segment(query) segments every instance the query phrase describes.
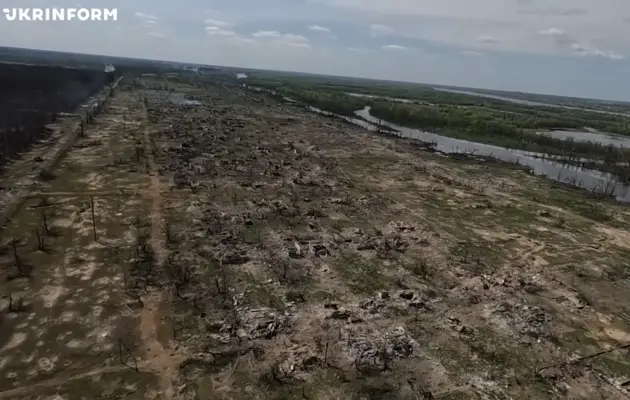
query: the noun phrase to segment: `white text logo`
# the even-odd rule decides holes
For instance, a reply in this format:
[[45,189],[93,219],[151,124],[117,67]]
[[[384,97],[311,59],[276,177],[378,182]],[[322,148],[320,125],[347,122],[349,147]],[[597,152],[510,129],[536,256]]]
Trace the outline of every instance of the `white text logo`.
[[117,21],[118,9],[84,8],[4,8],[3,12],[8,21],[70,21],[74,20],[85,21]]

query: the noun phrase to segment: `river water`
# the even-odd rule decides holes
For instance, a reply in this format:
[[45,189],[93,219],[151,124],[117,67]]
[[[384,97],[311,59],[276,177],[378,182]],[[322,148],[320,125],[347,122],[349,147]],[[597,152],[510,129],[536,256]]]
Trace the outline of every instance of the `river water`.
[[[574,185],[590,191],[605,191],[612,194],[619,201],[630,203],[630,187],[617,180],[615,176],[600,171],[582,168],[551,159],[549,155],[541,153],[530,152],[452,138],[433,133],[406,127],[376,118],[370,114],[370,106],[355,112],[360,119],[336,115],[340,118],[373,131],[379,131],[378,125],[393,129],[398,132],[398,136],[421,141],[427,143],[433,143],[437,151],[447,154],[468,154],[491,158],[528,167],[534,174],[544,176],[560,182],[569,182]],[[313,111],[321,112],[321,110],[314,109]]]
[[619,201],[630,202],[630,187],[618,181],[613,175],[599,171],[576,167],[552,159],[541,153],[530,152],[514,149],[507,149],[502,147],[452,138],[399,125],[378,119],[370,114],[370,106],[356,112],[356,115],[374,124],[379,124],[394,129],[399,132],[400,136],[431,143],[435,143],[436,150],[449,154],[461,153],[494,158],[506,162],[518,164],[530,168],[532,172],[538,175],[542,175],[561,182],[570,182],[589,191],[614,187],[614,194]]
[[[554,131],[543,131],[537,133],[564,140],[571,139],[575,141],[596,143],[607,146],[630,148],[630,137],[595,131],[552,130]],[[433,88],[436,90],[446,92],[483,97],[530,106],[545,106],[572,109],[624,116],[630,116],[625,114],[598,110],[584,109],[566,106],[542,103],[511,98],[494,95],[478,93],[468,91],[442,88]],[[366,94],[360,93],[346,92],[349,96],[373,99],[381,99],[393,102],[404,103],[410,103],[419,102],[408,99]]]
[[573,140],[577,142],[590,142],[606,146],[630,148],[630,137],[606,133],[604,132],[581,131],[565,130],[555,130],[553,131],[549,131],[537,132],[540,134],[551,136],[551,137],[563,140]]
[[[557,181],[571,184],[589,191],[606,192],[621,202],[630,203],[630,186],[620,182],[614,175],[596,170],[582,168],[555,160],[553,156],[545,154],[514,149],[509,149],[497,146],[453,138],[417,129],[410,128],[379,119],[371,115],[369,106],[354,112],[358,118],[349,117],[321,110],[311,106],[306,107],[311,111],[324,115],[339,118],[373,132],[382,132],[384,127],[393,132],[397,136],[432,144],[436,151],[446,154],[465,154],[492,158],[505,162],[517,164],[529,168],[534,174],[544,176]],[[260,88],[251,88],[257,91],[265,91],[277,95],[276,91],[267,90]],[[600,137],[601,133],[589,132],[579,132],[595,135],[589,138]],[[299,102],[285,97],[285,101],[293,103]],[[556,134],[562,131],[544,132]],[[630,139],[626,140],[630,146]]]

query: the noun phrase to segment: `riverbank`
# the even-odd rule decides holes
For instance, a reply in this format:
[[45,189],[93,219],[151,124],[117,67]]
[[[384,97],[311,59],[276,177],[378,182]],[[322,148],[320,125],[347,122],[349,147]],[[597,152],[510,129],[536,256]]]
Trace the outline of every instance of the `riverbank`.
[[[342,92],[343,86],[333,91],[331,84],[324,87],[310,86],[306,89],[298,84],[289,84],[272,89],[256,86],[256,90],[268,92],[279,98],[309,105],[321,110],[352,118],[366,116],[355,111],[369,109],[370,116],[396,124],[404,129],[411,128],[467,142],[463,151],[475,151],[474,143],[494,146],[501,149],[521,151],[527,153],[536,153],[533,157],[562,159],[562,163],[580,167],[587,159],[589,167],[597,166],[596,170],[611,174],[611,178],[625,183],[630,180],[630,149],[615,146],[609,141],[604,144],[589,141],[571,140],[555,137],[550,130],[557,129],[576,129],[588,125],[593,136],[603,127],[622,132],[630,120],[617,116],[599,114],[588,111],[570,110],[559,108],[520,105],[507,103],[492,98],[485,104],[483,98],[455,93],[437,91],[423,97],[434,102],[429,104],[410,103],[406,98],[394,98],[384,99],[377,95],[371,95],[360,92]],[[453,103],[458,98],[464,98],[463,105]],[[541,135],[540,130],[550,132]]]
[[[317,108],[287,97],[276,91],[257,87],[249,87],[256,92],[263,92],[277,100],[301,108],[306,108],[313,112],[348,123],[359,126],[369,131],[383,133],[398,137],[411,139],[421,144],[420,147],[435,152],[441,153],[450,157],[490,161],[491,160],[517,165],[536,175],[543,175],[558,183],[589,192],[596,199],[614,199],[621,202],[630,202],[630,187],[625,179],[603,170],[606,166],[601,161],[588,164],[599,168],[592,169],[581,167],[584,163],[584,159],[549,155],[544,153],[530,152],[441,135],[399,125],[371,116],[369,106],[354,112],[354,116],[348,116]],[[624,172],[624,165],[616,164],[613,166]]]

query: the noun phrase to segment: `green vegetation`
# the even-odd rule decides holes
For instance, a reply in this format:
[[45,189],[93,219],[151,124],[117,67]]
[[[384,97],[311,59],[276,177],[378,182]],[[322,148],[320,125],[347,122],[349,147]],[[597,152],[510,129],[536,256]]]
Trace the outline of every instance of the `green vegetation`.
[[[584,159],[597,160],[597,164],[590,163],[589,167],[613,173],[619,176],[630,176],[630,150],[588,142],[558,139],[536,132],[552,130],[583,130],[588,127],[604,132],[630,136],[630,118],[585,110],[570,109],[555,107],[523,105],[495,99],[437,90],[427,85],[343,78],[294,75],[282,75],[260,72],[251,75],[248,84],[275,91],[279,94],[321,109],[343,115],[352,115],[354,111],[370,105],[372,116],[391,122],[456,138],[504,147],[548,154],[561,157],[569,163],[583,165]],[[606,107],[595,107],[593,101],[581,105],[602,109]],[[376,97],[361,97],[356,94],[372,95]],[[395,99],[407,99],[405,103]]]
[[349,96],[343,93],[335,91],[326,91],[304,90],[288,88],[282,91],[283,95],[300,102],[308,104],[319,109],[347,116],[354,116],[354,111],[365,107],[365,100],[360,98]]
[[373,261],[362,260],[359,256],[352,255],[343,257],[334,265],[336,271],[351,289],[354,293],[372,293],[380,289],[384,289],[387,284],[381,271],[384,265],[380,265]]
[[624,152],[612,146],[605,146],[594,143],[558,139],[545,135],[537,134],[531,130],[558,129],[563,128],[582,129],[589,122],[569,119],[565,121],[547,116],[544,111],[536,115],[517,114],[486,107],[463,107],[459,105],[440,105],[432,106],[403,104],[384,102],[374,102],[371,112],[373,116],[411,127],[428,130],[448,136],[506,147],[557,155],[595,158],[613,161],[630,161],[630,152]]

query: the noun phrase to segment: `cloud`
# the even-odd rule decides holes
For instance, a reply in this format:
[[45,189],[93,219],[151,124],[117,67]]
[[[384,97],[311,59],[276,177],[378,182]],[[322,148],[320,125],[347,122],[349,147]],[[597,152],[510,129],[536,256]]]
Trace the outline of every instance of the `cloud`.
[[558,28],[548,28],[538,32],[539,34],[552,37],[556,45],[570,50],[571,53],[583,56],[597,56],[615,60],[619,60],[624,59],[624,56],[614,51],[600,49],[594,46],[582,45],[576,37]]
[[225,27],[232,26],[232,24],[227,22],[214,19],[211,19],[207,18],[209,19],[204,19],[204,22],[206,25],[220,27]]
[[395,32],[393,28],[385,25],[379,24],[372,24],[370,27],[370,36],[374,37],[385,36],[393,34]]
[[462,55],[469,56],[482,56],[485,54],[483,53],[478,51],[472,50],[464,50],[460,52]]
[[325,32],[331,32],[331,30],[329,28],[317,25],[310,25],[308,29],[312,31]]
[[235,36],[236,34],[234,31],[230,30],[226,30],[217,26],[206,26],[204,29],[207,35],[212,36]]
[[477,37],[477,42],[484,44],[494,44],[499,43],[499,40],[491,36],[487,35],[481,35]]
[[162,33],[151,31],[146,33],[147,36],[159,38],[164,38],[168,36]]
[[586,47],[577,43],[572,43],[570,46],[571,50],[577,54],[583,56],[597,56],[607,58],[613,60],[621,60],[625,58],[623,55],[614,52],[591,48]]
[[136,12],[134,15],[138,18],[142,19],[151,20],[156,20],[160,18],[157,16],[140,12]]
[[547,29],[539,30],[538,33],[543,35],[556,36],[562,36],[567,34],[563,31],[559,29],[555,28],[549,28]]
[[298,35],[289,33],[282,36],[278,42],[279,43],[288,46],[293,47],[310,48],[309,39],[301,35]]
[[133,15],[137,18],[141,20],[140,26],[144,28],[150,29],[154,29],[158,24],[158,20],[160,20],[160,18],[154,15],[144,13],[140,12],[137,12]]
[[385,45],[380,48],[387,50],[404,51],[410,50],[409,48],[404,46],[393,44],[388,44],[390,45]]
[[310,46],[309,39],[305,36],[289,33],[283,34],[277,31],[257,31],[252,34],[253,37],[261,39],[272,39],[276,44],[281,45],[292,47],[303,48],[309,48]]
[[251,35],[258,38],[276,38],[281,36],[280,32],[276,31],[261,31],[263,30],[255,32]]
[[137,12],[133,15],[137,18],[140,19],[146,24],[156,24],[157,22],[160,18],[154,15],[144,13],[140,12]]
[[565,46],[570,44],[576,40],[564,31],[557,28],[553,27],[551,28],[543,29],[536,32],[540,35],[552,37],[553,42],[557,45],[561,46]]
[[[421,0],[310,0],[311,4],[316,3],[335,10],[339,14],[348,13],[358,20],[377,20],[380,25],[395,27],[395,35],[411,39],[427,41],[435,44],[483,51],[488,44],[493,44],[493,51],[512,53],[566,55],[570,44],[574,42],[622,54],[630,53],[630,38],[627,34],[629,25],[623,23],[623,16],[630,16],[630,1],[620,0],[471,0],[445,0],[441,1]],[[574,33],[573,40],[565,40],[559,35],[556,40],[563,42],[559,47],[556,41],[541,42],[536,32],[551,28]],[[478,41],[481,34],[498,40],[498,42]],[[394,32],[372,32],[372,36],[383,36]]]
[[[75,23],[43,24],[0,23],[0,37],[5,45],[12,46],[198,63],[345,75],[512,90],[549,92],[562,94],[630,99],[630,93],[623,85],[630,71],[630,17],[630,0],[345,0],[267,0],[262,7],[257,0],[212,0],[212,5],[199,7],[199,0],[158,1],[149,3],[112,0],[105,6],[118,8],[119,19],[116,23],[88,24]],[[38,1],[43,8],[48,0],[3,0],[3,7],[24,7],[23,2]],[[89,7],[86,0],[56,0],[55,6],[71,7],[78,1]],[[332,32],[310,30],[315,26],[330,28]],[[392,58],[406,58],[404,62],[392,62]],[[160,39],[150,32],[167,36]]]

